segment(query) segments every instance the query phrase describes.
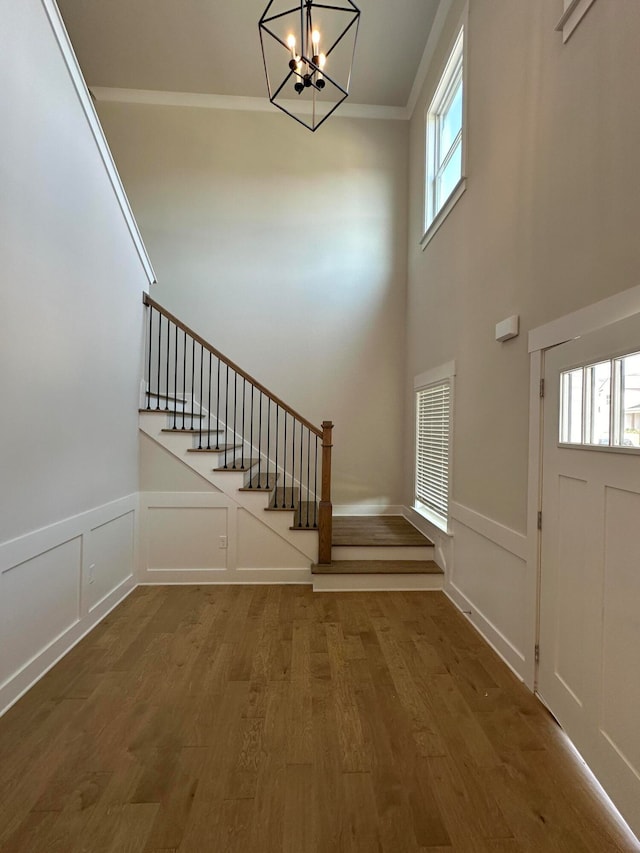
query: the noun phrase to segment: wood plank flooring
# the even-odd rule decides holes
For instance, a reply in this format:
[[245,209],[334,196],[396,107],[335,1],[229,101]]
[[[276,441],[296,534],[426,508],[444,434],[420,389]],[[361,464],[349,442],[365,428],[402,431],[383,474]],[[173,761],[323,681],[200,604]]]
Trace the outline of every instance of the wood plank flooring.
[[315,593],[306,586],[140,587],[0,720],[0,850],[4,853],[367,853],[519,853],[598,853],[639,849],[605,808],[552,719],[441,593]]
[[384,546],[430,546],[434,544],[402,516],[334,516],[332,521],[333,527],[332,544],[336,546],[369,546],[373,545]]

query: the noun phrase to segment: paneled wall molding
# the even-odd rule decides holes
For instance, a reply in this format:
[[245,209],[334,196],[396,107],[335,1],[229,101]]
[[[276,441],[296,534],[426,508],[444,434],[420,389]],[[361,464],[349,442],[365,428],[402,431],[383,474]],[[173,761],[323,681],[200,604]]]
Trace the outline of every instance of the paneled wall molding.
[[103,131],[64,24],[55,0],[41,0],[62,55],[107,173],[149,284],[156,283],[156,277],[147,251]]
[[166,584],[311,583],[310,558],[266,524],[261,523],[251,511],[222,492],[142,492],[141,496],[139,562],[137,579],[140,584]]
[[135,493],[35,531],[0,545],[0,715],[12,705],[135,588],[136,521],[139,496]]
[[456,502],[452,502],[450,508],[452,518],[458,521],[496,544],[513,555],[526,560],[527,556],[527,535],[514,530],[468,507]]

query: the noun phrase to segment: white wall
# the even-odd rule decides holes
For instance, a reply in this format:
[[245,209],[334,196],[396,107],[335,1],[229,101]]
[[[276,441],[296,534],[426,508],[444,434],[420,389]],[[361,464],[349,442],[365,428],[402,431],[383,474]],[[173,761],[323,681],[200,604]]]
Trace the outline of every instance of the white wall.
[[[410,126],[410,200],[407,329],[405,500],[411,501],[413,436],[412,377],[455,358],[457,369],[454,438],[453,498],[465,515],[464,531],[453,525],[465,541],[451,553],[458,598],[492,637],[503,636],[503,653],[517,667],[517,654],[531,655],[513,617],[523,613],[527,620],[536,602],[522,599],[533,565],[523,570],[522,557],[505,550],[499,557],[493,552],[495,525],[517,536],[526,531],[529,367],[527,331],[543,323],[639,283],[640,249],[636,231],[640,220],[640,181],[635,163],[640,143],[640,113],[633,108],[640,83],[637,48],[640,37],[640,5],[634,0],[597,0],[566,45],[555,28],[562,11],[560,0],[470,0],[468,35],[468,179],[466,192],[423,252],[420,247],[424,176],[424,117],[464,5],[455,0]],[[494,342],[494,324],[515,312],[521,316],[521,337],[504,345]],[[473,535],[485,541],[469,548]]]
[[137,485],[137,415],[142,319],[141,291],[149,283],[45,8],[56,14],[51,2],[2,3],[3,24],[0,39],[0,113],[3,117],[0,144],[0,318],[0,369],[3,410],[1,442],[0,543],[0,708],[14,700],[23,688],[106,611],[131,586]]
[[281,114],[170,107],[104,102],[97,107],[158,274],[154,297],[315,424],[331,418],[335,424],[334,471],[334,504],[398,505],[402,488],[402,398],[406,269],[407,122],[331,118],[314,136]]

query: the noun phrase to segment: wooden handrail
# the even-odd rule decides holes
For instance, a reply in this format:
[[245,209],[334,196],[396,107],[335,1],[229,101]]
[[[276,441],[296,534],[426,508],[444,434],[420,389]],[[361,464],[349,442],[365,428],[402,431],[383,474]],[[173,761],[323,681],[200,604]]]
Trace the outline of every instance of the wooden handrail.
[[[323,429],[315,426],[305,418],[298,413],[253,377],[233,362],[194,331],[169,312],[165,308],[150,297],[147,293],[143,293],[143,302],[145,306],[152,307],[181,330],[187,334],[205,349],[225,364],[237,374],[245,379],[268,397],[277,405],[320,438],[324,436]],[[323,486],[324,484],[324,471],[323,473]]]

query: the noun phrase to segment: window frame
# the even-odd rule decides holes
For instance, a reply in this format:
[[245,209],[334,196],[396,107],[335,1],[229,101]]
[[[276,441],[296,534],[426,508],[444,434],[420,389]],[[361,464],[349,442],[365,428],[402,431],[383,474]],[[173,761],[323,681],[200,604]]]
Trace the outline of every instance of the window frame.
[[[561,449],[571,449],[636,455],[640,454],[640,446],[630,446],[622,443],[624,393],[622,363],[627,357],[640,355],[640,350],[633,349],[620,352],[593,360],[584,361],[566,368],[560,371],[558,386],[559,397],[557,446]],[[596,443],[593,439],[593,399],[593,386],[595,379],[595,368],[603,364],[609,364],[608,435],[608,443]],[[582,386],[580,419],[581,441],[563,440],[563,433],[571,433],[570,424],[572,414],[571,405],[567,406],[564,378],[580,370]]]
[[[441,531],[450,534],[451,520],[453,453],[453,429],[455,405],[455,362],[452,361],[421,374],[414,379],[414,423],[415,427],[414,446],[414,462],[413,509]],[[418,496],[419,458],[419,449],[418,445],[419,437],[419,394],[424,391],[444,385],[448,385],[449,391],[448,423],[447,442],[447,481],[446,500],[447,506],[446,515],[442,515],[422,502]]]
[[[428,244],[466,189],[467,90],[467,25],[465,17],[456,30],[456,34],[445,65],[430,103],[425,113],[425,168],[423,218],[424,232],[420,242],[424,250]],[[460,131],[452,142],[444,157],[440,156],[440,136],[442,117],[452,102],[460,85],[462,89],[462,110]],[[438,197],[438,182],[444,170],[459,147],[460,151],[461,165],[459,179],[445,200]]]

